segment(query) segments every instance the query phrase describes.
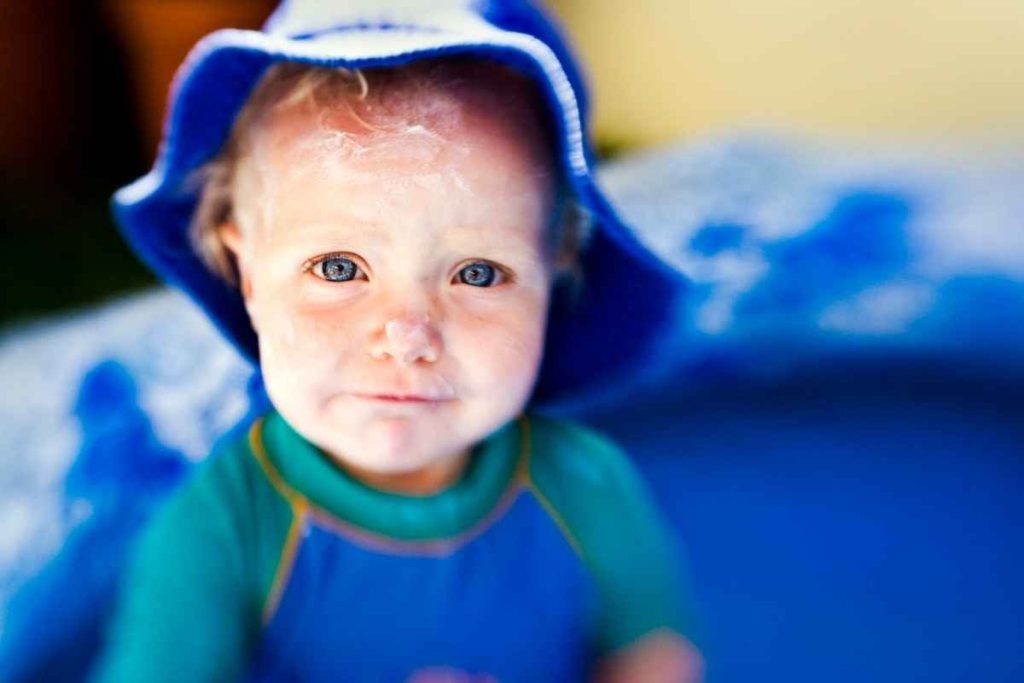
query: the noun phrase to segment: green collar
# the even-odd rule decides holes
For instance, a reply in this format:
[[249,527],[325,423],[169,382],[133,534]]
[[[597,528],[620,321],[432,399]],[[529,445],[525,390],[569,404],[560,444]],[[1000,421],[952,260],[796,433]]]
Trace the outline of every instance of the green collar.
[[424,496],[405,495],[379,490],[359,481],[334,464],[329,456],[301,436],[278,413],[272,412],[263,420],[262,433],[257,429],[251,442],[256,456],[272,481],[287,496],[308,501],[312,507],[348,525],[353,525],[371,533],[409,541],[441,540],[458,536],[486,518],[514,482],[519,468],[525,467],[528,454],[528,422],[525,416],[507,423],[473,449],[470,460],[461,477],[455,484],[435,494]]

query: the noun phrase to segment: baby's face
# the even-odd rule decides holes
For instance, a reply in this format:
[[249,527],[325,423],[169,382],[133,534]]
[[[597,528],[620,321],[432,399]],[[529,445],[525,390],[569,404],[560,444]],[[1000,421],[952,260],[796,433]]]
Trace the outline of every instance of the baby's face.
[[540,135],[516,129],[523,123],[485,106],[455,108],[438,120],[397,134],[391,127],[371,132],[349,114],[290,110],[266,122],[253,158],[247,205],[238,208],[254,224],[235,234],[243,291],[260,346],[261,364],[269,396],[282,415],[309,440],[352,468],[387,474],[413,473],[453,462],[469,448],[521,411],[535,383],[542,352],[552,276],[544,245],[552,211],[553,182],[546,172]]

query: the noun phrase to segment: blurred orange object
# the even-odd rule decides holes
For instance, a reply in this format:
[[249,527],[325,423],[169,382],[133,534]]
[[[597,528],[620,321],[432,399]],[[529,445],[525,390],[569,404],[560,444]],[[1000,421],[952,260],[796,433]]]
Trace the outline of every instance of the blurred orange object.
[[107,0],[105,7],[124,47],[135,92],[137,113],[146,146],[152,161],[159,142],[168,88],[175,71],[193,45],[204,35],[221,28],[258,28],[276,5],[273,0]]

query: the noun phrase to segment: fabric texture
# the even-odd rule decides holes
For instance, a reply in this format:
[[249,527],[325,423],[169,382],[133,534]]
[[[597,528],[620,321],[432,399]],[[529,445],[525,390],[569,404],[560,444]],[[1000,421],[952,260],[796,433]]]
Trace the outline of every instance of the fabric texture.
[[143,538],[110,636],[111,644],[96,681],[173,680],[412,680],[426,672],[446,669],[510,680],[581,680],[595,660],[661,627],[695,638],[670,539],[651,506],[645,486],[619,450],[592,431],[534,415],[509,423],[476,448],[470,465],[456,485],[429,497],[405,496],[374,490],[347,476],[275,413],[256,422],[247,437],[227,442],[165,506]]

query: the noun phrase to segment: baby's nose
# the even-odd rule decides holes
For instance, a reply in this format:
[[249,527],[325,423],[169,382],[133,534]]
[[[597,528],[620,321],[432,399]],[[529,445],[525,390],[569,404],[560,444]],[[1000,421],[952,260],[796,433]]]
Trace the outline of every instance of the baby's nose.
[[441,352],[441,342],[439,334],[427,315],[407,315],[388,320],[384,326],[383,337],[371,347],[371,354],[375,359],[381,360],[389,357],[406,366],[411,365],[421,360],[428,362],[436,362]]

